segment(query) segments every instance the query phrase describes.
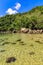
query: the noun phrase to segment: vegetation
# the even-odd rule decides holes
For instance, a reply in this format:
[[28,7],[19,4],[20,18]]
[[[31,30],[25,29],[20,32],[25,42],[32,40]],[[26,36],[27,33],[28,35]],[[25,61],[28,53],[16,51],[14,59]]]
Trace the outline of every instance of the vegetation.
[[[0,33],[0,65],[43,65],[43,34],[25,34],[18,33],[14,34],[8,34],[2,35],[4,34],[1,35]],[[16,43],[16,44],[15,45],[15,43]],[[39,61],[40,61],[40,62],[39,63]]]
[[20,13],[13,15],[6,15],[2,17],[0,17],[0,31],[10,31],[19,30],[24,27],[24,28],[35,29],[43,29],[43,6],[39,6],[35,8],[34,7],[31,11],[24,13]]

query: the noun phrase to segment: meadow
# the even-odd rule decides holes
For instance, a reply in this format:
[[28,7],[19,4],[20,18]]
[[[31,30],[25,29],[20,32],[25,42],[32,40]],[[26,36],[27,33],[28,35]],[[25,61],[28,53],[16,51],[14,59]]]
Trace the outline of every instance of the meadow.
[[[26,34],[17,33],[13,34],[0,34],[0,65],[43,65],[43,34]],[[7,63],[6,61],[8,60],[6,59],[10,57],[14,57],[16,60],[13,62]]]

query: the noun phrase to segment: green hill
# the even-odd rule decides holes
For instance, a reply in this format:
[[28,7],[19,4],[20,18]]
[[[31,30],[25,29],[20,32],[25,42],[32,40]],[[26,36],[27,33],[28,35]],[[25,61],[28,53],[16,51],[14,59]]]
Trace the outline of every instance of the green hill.
[[19,30],[24,27],[26,28],[33,29],[43,29],[43,6],[38,6],[34,8],[28,12],[15,14],[16,15],[6,15],[2,17],[0,17],[0,31],[8,31]]

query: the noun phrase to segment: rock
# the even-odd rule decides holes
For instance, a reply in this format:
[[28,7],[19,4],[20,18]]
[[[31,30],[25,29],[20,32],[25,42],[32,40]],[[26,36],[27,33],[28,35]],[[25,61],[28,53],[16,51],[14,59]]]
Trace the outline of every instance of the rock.
[[29,34],[32,34],[33,32],[33,30],[29,29]]
[[43,32],[42,28],[40,31],[40,34],[42,34]]
[[33,34],[36,34],[38,32],[35,30],[33,30]]
[[26,33],[30,32],[29,31],[29,29],[25,28],[21,28],[21,32]]
[[42,34],[43,32],[42,28],[41,30],[33,30],[29,29],[29,33],[32,34]]

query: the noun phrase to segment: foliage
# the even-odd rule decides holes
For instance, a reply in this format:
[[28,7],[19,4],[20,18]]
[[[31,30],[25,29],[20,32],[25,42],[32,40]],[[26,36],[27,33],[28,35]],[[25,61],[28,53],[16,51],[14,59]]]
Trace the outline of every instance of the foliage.
[[37,6],[37,7],[32,9],[31,11],[24,13],[14,14],[16,15],[12,14],[14,15],[6,15],[2,17],[0,17],[0,31],[8,31],[19,30],[24,27],[26,28],[33,29],[43,29],[43,6]]

